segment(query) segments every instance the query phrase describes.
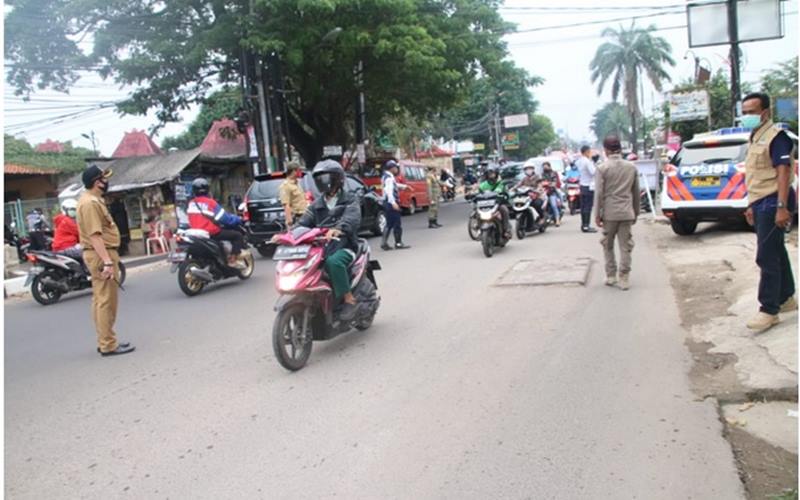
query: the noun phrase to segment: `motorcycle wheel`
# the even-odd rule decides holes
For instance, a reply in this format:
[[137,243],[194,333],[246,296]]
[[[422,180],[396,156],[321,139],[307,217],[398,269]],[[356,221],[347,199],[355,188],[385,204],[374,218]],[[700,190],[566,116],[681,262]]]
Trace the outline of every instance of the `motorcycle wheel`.
[[57,272],[51,270],[47,270],[34,277],[31,287],[31,292],[34,299],[40,304],[45,306],[54,304],[59,301],[62,294],[60,290],[46,288],[40,280],[45,277],[49,277],[54,280],[58,280],[60,277]]
[[472,240],[477,241],[480,239],[480,230],[478,218],[473,215],[471,215],[468,221],[468,231],[469,235]]
[[518,239],[521,240],[525,238],[526,234],[527,218],[524,213],[517,216],[516,227],[516,234]]
[[206,283],[193,277],[190,273],[191,268],[202,268],[196,260],[188,260],[181,263],[178,269],[177,276],[179,287],[184,294],[190,297],[195,296],[202,292],[206,284]]
[[244,258],[246,265],[245,269],[238,271],[238,278],[241,280],[247,280],[253,275],[254,271],[254,259],[251,253]]
[[[361,286],[363,288],[359,292],[359,299],[364,298],[368,300],[377,300],[377,294],[374,284],[366,278]],[[370,328],[374,320],[377,310],[370,313],[367,317],[361,318],[356,322],[353,325],[357,330],[362,331]]]
[[539,225],[538,229],[539,233],[544,233],[546,230],[549,223],[547,219],[546,219]]
[[482,231],[481,234],[481,241],[484,255],[488,258],[492,258],[494,251],[494,240],[493,236],[490,231]]
[[304,367],[312,351],[313,335],[311,331],[307,332],[304,339],[302,330],[303,318],[306,306],[299,304],[295,304],[281,311],[275,320],[273,328],[273,349],[279,363],[287,370],[296,371]]

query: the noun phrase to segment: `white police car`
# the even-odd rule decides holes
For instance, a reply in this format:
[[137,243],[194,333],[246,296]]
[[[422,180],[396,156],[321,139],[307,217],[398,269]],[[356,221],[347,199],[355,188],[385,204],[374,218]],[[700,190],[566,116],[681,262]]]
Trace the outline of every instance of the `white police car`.
[[[665,166],[661,198],[661,208],[664,215],[670,219],[673,231],[680,236],[694,233],[699,222],[712,221],[742,221],[744,212],[748,206],[744,162],[751,130],[737,126],[695,135],[693,139],[684,143],[669,165]],[[783,124],[779,124],[797,145],[798,138]]]

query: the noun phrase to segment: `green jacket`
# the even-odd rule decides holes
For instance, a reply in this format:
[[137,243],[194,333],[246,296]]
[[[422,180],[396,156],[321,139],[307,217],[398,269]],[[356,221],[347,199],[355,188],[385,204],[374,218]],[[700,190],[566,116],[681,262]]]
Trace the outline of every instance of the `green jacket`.
[[479,192],[495,192],[499,194],[502,194],[506,192],[506,185],[499,179],[493,184],[486,180],[480,183],[479,188]]

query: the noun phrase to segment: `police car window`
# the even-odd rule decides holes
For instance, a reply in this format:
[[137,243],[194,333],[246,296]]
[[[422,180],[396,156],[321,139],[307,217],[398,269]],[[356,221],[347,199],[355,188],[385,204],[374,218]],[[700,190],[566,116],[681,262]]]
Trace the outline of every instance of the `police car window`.
[[737,144],[715,145],[712,146],[701,144],[694,146],[686,146],[679,151],[673,162],[674,166],[686,165],[733,162],[739,162],[744,160],[747,148],[747,143]]

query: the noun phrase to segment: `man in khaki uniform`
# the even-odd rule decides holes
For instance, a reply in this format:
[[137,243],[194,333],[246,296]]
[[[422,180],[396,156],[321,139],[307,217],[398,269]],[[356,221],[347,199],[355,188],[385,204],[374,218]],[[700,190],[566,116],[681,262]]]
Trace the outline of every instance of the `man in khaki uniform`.
[[438,222],[438,214],[440,199],[442,194],[439,177],[436,173],[436,169],[432,166],[428,166],[426,179],[427,183],[427,189],[430,201],[428,213],[429,223],[429,228],[438,228],[442,227]]
[[286,178],[279,188],[279,198],[284,210],[286,225],[289,227],[304,214],[307,208],[308,204],[305,194],[299,184],[298,179],[301,168],[299,164],[295,162],[291,162],[287,165]]
[[110,214],[102,197],[108,189],[110,178],[112,174],[111,170],[104,171],[95,165],[91,165],[83,172],[82,179],[86,190],[79,200],[77,210],[77,217],[80,243],[84,249],[83,258],[91,274],[93,298],[92,303],[92,315],[96,329],[98,344],[98,352],[103,356],[126,354],[136,349],[128,343],[118,343],[113,328],[117,312],[119,277],[119,256],[117,250],[121,241],[120,233]]
[[748,328],[756,332],[765,331],[780,321],[778,313],[788,313],[797,309],[794,278],[784,241],[784,232],[791,222],[792,213],[795,209],[796,196],[791,187],[793,175],[792,160],[794,144],[785,132],[774,125],[771,118],[769,97],[761,92],[746,95],[742,104],[742,126],[753,129],[745,162],[745,177],[748,194],[748,207],[745,214],[748,223],[754,226],[757,234],[757,249],[756,262],[760,269],[758,296],[760,310],[747,324]]
[[[604,149],[608,159],[596,168],[594,207],[596,215],[596,225],[602,229],[603,237],[601,241],[604,250],[606,265],[606,285],[613,286],[618,283],[622,290],[629,290],[629,275],[631,268],[631,254],[634,246],[631,229],[636,222],[640,208],[640,200],[638,171],[632,163],[622,159],[620,140],[615,136],[607,136],[604,141]],[[619,275],[614,249],[615,238],[619,239],[620,254]]]

